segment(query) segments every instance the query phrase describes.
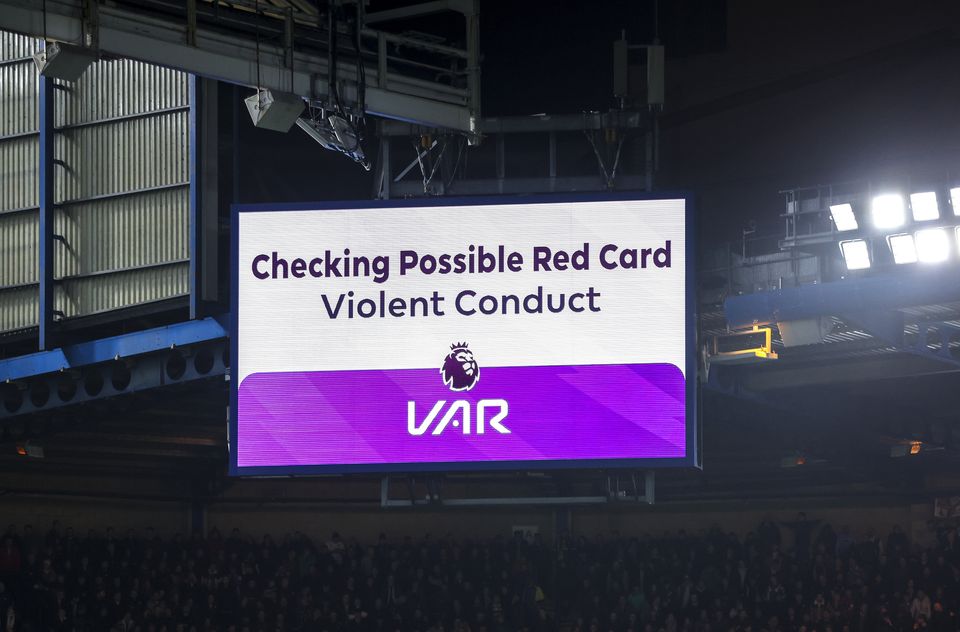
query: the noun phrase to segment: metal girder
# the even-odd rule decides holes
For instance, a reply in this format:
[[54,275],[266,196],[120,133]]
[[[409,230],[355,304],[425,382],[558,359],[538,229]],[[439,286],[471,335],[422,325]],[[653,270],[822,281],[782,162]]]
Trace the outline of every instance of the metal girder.
[[[651,470],[641,472],[613,472],[607,476],[607,495],[583,496],[518,496],[462,498],[448,497],[442,493],[443,476],[421,478],[419,482],[425,485],[428,493],[426,498],[422,500],[416,497],[416,481],[413,476],[395,477],[404,479],[408,498],[402,499],[390,498],[391,476],[385,476],[381,479],[380,492],[380,508],[404,508],[440,506],[451,507],[522,506],[565,506],[603,504],[628,501],[649,504],[655,504],[655,472]],[[622,476],[626,477],[629,481],[623,480]],[[621,489],[621,482],[625,483]]]
[[912,353],[903,352],[885,354],[872,357],[835,360],[815,365],[796,366],[784,363],[778,366],[766,366],[761,370],[743,372],[738,378],[736,391],[727,394],[768,404],[775,401],[781,411],[789,413],[804,412],[796,409],[796,402],[791,402],[789,408],[779,402],[771,391],[826,385],[850,384],[907,378],[956,371],[929,355],[922,357]]
[[39,375],[64,371],[90,365],[208,341],[226,338],[227,330],[213,317],[201,320],[184,322],[173,325],[90,341],[42,352],[0,360],[0,383],[12,382]]
[[[198,25],[190,34],[196,44],[188,44],[184,24],[143,14],[122,7],[103,5],[98,12],[99,53],[135,59],[253,88],[257,87],[258,65],[255,43],[252,38],[216,32]],[[392,71],[384,78],[378,77],[378,64],[367,64],[366,113],[416,124],[464,132],[473,132],[475,113],[469,108],[473,100],[468,90],[424,80]],[[299,51],[294,54],[294,69],[285,68],[284,59],[289,53],[281,46],[260,42],[260,88],[295,93],[305,98],[323,101],[329,98],[327,80],[328,70],[326,57]],[[80,3],[74,0],[47,0],[46,32],[49,39],[67,42],[83,42],[84,24]],[[40,4],[29,0],[0,0],[0,28],[37,37],[44,36],[44,17]],[[343,80],[342,98],[349,103],[357,103],[357,85],[345,78],[356,76],[356,66],[350,63],[342,63],[338,71]],[[397,37],[383,34],[385,41]],[[468,57],[467,51],[457,51]]]
[[[582,114],[558,115],[507,116],[480,119],[476,124],[476,132],[480,134],[506,134],[560,132],[595,131],[612,128],[623,129],[646,129],[649,124],[647,114],[636,111],[621,111],[615,110],[608,112],[587,112]],[[414,136],[420,134],[422,130],[412,125],[387,120],[382,127],[382,134],[390,136]]]
[[472,0],[436,0],[424,3],[366,14],[366,20],[367,24],[432,15],[448,11],[452,11],[467,14],[472,10]]
[[960,368],[960,327],[952,322],[942,321],[925,321],[916,323],[917,333],[905,332],[903,315],[899,311],[857,314],[845,316],[869,333],[902,351],[923,358],[933,360]]
[[945,303],[960,301],[960,277],[955,266],[944,265],[928,269],[909,272],[904,269],[895,274],[869,276],[819,284],[785,288],[773,291],[730,297],[725,300],[724,309],[729,328],[737,329],[764,324],[824,316]]
[[187,344],[164,353],[157,352],[87,365],[80,369],[42,375],[0,386],[3,397],[0,407],[0,419],[41,412],[74,405],[192,381],[224,376],[228,370],[226,354],[228,342],[223,338]]
[[[609,189],[601,176],[563,176],[561,177],[523,178],[455,179],[446,189],[445,194],[468,195],[538,193],[555,192],[602,191]],[[397,181],[390,184],[390,194],[396,197],[425,195],[422,182],[410,180]],[[641,190],[645,188],[646,178],[640,175],[622,175],[617,177],[614,189],[629,190]]]

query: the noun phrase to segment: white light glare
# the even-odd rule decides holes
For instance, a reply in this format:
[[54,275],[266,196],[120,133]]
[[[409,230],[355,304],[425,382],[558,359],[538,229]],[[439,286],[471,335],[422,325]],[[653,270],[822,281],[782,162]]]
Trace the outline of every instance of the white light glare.
[[917,262],[917,251],[913,236],[909,234],[898,234],[888,236],[888,242],[890,247],[896,264],[908,264]]
[[937,263],[945,261],[949,258],[950,247],[948,235],[944,229],[938,228],[917,231],[916,236],[916,247],[919,260],[924,263]]
[[887,194],[873,197],[871,209],[874,226],[879,229],[890,229],[902,226],[905,222],[905,211],[904,200],[902,196],[898,194]]
[[960,187],[956,187],[950,189],[951,202],[952,204],[954,215],[960,216]]
[[868,247],[865,240],[859,239],[857,240],[849,240],[840,242],[841,250],[848,270],[855,270],[870,268],[870,261]]
[[856,230],[858,229],[858,223],[850,203],[830,205],[831,214],[837,230],[842,232]]
[[934,220],[939,218],[939,210],[937,200],[937,196],[935,192],[924,192],[920,193],[914,193],[910,195],[912,213],[914,221],[925,221]]

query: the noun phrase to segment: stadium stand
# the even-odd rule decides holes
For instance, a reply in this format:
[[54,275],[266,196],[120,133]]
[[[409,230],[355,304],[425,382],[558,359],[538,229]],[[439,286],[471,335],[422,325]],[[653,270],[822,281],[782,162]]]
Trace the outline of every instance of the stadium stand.
[[882,538],[867,528],[861,536],[800,515],[794,522],[763,522],[743,539],[715,527],[694,535],[683,531],[655,536],[565,537],[550,545],[533,535],[476,540],[429,536],[363,543],[334,534],[324,542],[297,532],[278,538],[244,536],[237,528],[224,538],[218,531],[163,539],[152,531],[116,533],[111,529],[80,535],[55,523],[44,535],[30,526],[9,526],[0,545],[0,601],[7,632],[52,631],[188,632],[192,631],[267,632],[322,630],[458,632],[567,630],[581,632],[852,632],[910,630],[957,631],[957,609],[960,596],[960,544],[957,527],[939,527],[933,547],[913,547],[899,527]]

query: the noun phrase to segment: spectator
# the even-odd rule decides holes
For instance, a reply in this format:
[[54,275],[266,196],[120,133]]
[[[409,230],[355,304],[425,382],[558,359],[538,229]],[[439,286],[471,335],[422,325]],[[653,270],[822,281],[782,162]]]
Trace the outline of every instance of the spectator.
[[777,525],[768,521],[743,539],[713,527],[705,532],[636,537],[562,538],[550,547],[537,537],[500,537],[483,540],[425,537],[394,542],[382,535],[374,546],[365,546],[336,534],[318,545],[301,533],[255,539],[234,529],[226,539],[213,529],[207,536],[162,538],[148,530],[141,539],[129,531],[119,538],[111,529],[77,538],[70,529],[56,525],[42,539],[8,530],[1,551],[20,561],[8,567],[10,580],[0,583],[0,608],[18,632],[211,632],[402,631],[537,632],[556,629],[610,632],[860,632],[928,629],[932,632],[956,632],[960,574],[954,549],[955,530],[942,530],[933,549],[913,549],[899,528],[883,539],[870,535],[855,542],[844,527],[835,545],[827,525],[816,535],[813,521],[798,517],[811,526],[808,541],[817,545],[804,559],[802,548],[786,555],[780,548]]

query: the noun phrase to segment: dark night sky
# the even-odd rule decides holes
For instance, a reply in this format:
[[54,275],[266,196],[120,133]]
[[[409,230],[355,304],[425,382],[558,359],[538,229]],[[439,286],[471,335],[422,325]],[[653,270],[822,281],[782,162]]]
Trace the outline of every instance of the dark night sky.
[[[951,25],[960,23],[960,3],[941,1],[906,5],[892,0],[834,2],[815,0],[771,4],[734,0],[660,0],[658,33],[667,50],[667,103],[664,110],[659,188],[691,190],[697,197],[701,243],[737,239],[743,226],[753,220],[776,235],[784,205],[778,190],[795,186],[865,178],[883,181],[890,178],[960,176],[960,86],[954,69],[960,64],[960,40]],[[483,115],[562,113],[609,109],[612,105],[612,43],[624,28],[631,43],[646,43],[653,39],[654,0],[591,2],[512,2],[485,0],[481,5]],[[367,198],[373,194],[372,177],[347,159],[321,150],[302,133],[279,134],[257,130],[243,120],[243,202]],[[399,30],[449,28],[456,15],[394,26]],[[370,11],[405,3],[373,0]],[[369,140],[369,153],[375,152],[375,140]]]

